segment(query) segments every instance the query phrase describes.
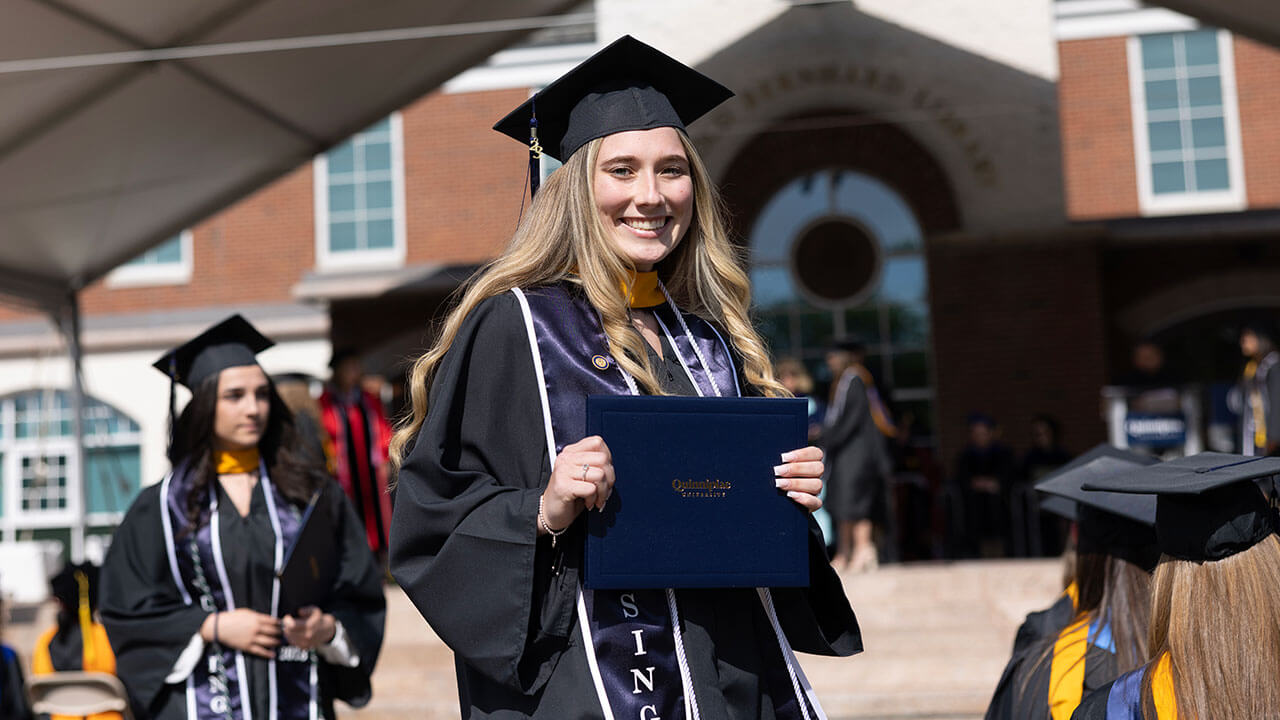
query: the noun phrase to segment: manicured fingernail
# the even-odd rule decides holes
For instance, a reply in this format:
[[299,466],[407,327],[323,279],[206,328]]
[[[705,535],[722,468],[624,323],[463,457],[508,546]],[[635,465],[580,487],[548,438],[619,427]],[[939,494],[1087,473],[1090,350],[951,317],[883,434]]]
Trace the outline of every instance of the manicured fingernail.
[[788,479],[782,478],[776,478],[775,480],[776,488],[783,489],[789,486],[790,482]]
[[792,462],[795,457],[795,451],[789,451],[781,454],[781,458],[784,463]]
[[802,495],[802,493],[795,491],[788,491],[787,494],[788,497],[794,500],[799,499]]
[[783,475],[786,470],[788,466],[785,464],[774,466],[775,475]]

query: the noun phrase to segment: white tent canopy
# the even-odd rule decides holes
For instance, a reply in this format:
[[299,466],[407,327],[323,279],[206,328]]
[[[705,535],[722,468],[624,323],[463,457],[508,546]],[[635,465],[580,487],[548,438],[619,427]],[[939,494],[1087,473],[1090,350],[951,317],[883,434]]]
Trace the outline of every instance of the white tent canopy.
[[54,312],[74,292],[124,261],[278,177],[538,27],[584,21],[580,16],[559,16],[574,0],[381,0],[7,0],[0,33],[0,293],[23,298]]
[[[72,419],[74,436],[83,438],[79,290],[114,267],[278,177],[537,28],[591,22],[590,17],[562,15],[577,0],[143,0],[5,0],[0,28],[0,298],[18,299],[48,312],[65,334],[72,365]],[[83,501],[79,519],[71,530],[71,558],[80,561],[84,551]],[[82,478],[68,478],[69,492],[83,493]]]

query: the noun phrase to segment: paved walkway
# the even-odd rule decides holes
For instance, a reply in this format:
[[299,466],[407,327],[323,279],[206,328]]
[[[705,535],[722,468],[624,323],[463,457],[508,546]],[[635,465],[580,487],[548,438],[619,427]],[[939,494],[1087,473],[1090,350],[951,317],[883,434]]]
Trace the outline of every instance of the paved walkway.
[[[999,561],[891,566],[870,574],[844,576],[844,583],[863,628],[865,652],[852,658],[827,658],[803,655],[799,657],[830,718],[853,720],[969,720],[980,718],[1008,655],[1015,629],[1027,612],[1049,605],[1061,587],[1061,563],[1056,560]],[[456,687],[451,655],[401,592],[390,589],[387,639],[374,681],[374,700],[364,711],[339,713],[346,720],[391,720],[395,718],[458,718]]]
[[[1048,605],[1061,587],[1061,563],[1056,560],[1031,561],[997,561],[891,566],[870,574],[844,576],[844,585],[860,620],[866,652],[852,658],[829,658],[801,655],[800,660],[832,720],[972,720],[980,718],[1007,657],[1015,628],[1027,612]],[[361,712],[340,706],[339,716],[344,720],[446,719],[459,717],[452,654],[434,634],[399,588],[389,588],[386,640],[374,679],[374,700]],[[41,629],[51,624],[54,611],[51,603],[40,608],[37,617],[22,623],[18,617],[5,630],[5,639],[29,662],[30,650]]]

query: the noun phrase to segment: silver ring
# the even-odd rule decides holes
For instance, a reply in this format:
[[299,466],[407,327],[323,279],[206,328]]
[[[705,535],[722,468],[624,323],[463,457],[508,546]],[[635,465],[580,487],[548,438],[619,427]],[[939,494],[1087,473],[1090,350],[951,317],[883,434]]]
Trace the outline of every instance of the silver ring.
[[582,481],[587,482],[587,475],[589,471],[591,466],[588,464],[582,464]]

